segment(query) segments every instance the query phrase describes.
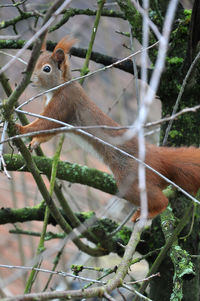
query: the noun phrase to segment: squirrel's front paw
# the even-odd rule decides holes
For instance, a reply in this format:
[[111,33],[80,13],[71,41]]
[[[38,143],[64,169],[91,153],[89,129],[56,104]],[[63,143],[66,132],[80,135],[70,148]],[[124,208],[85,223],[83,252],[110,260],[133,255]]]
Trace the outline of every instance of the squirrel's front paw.
[[29,148],[30,151],[32,151],[37,148],[40,144],[40,140],[39,139],[35,137],[36,138],[33,138],[29,144],[28,148]]
[[22,126],[19,124],[15,124],[15,127],[18,134],[22,134],[23,132],[23,126]]

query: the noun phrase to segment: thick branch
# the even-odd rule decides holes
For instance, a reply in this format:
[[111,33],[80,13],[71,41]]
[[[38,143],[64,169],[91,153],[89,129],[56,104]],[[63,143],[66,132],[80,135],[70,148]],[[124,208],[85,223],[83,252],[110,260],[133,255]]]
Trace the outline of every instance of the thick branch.
[[[93,168],[89,168],[86,166],[82,166],[78,164],[65,162],[60,161],[58,165],[57,175],[57,179],[69,181],[72,183],[78,183],[90,186],[111,194],[117,194],[117,187],[113,176],[106,173]],[[8,170],[13,171],[29,171],[27,165],[26,167],[25,161],[21,155],[4,155],[4,159]],[[32,156],[33,159],[36,165],[40,172],[46,175],[50,176],[52,164],[52,159],[43,157]]]
[[[90,228],[90,232],[99,239],[99,244],[101,245],[101,249],[104,255],[109,253],[114,252],[121,256],[123,255],[124,249],[118,242],[119,242],[123,245],[126,245],[130,236],[131,231],[128,227],[123,227],[119,232],[112,237],[109,236],[111,232],[113,232],[118,226],[118,224],[111,220],[107,218],[99,219],[95,218],[95,222]],[[45,207],[40,205],[36,205],[38,206],[20,208],[16,209],[12,208],[0,208],[0,224],[17,223],[23,223],[29,221],[43,221],[44,217]],[[82,212],[80,213],[76,213],[77,218],[83,223],[86,222],[86,224],[89,222],[90,218],[94,219],[94,212]],[[57,223],[51,214],[48,223],[50,224],[57,225]],[[65,215],[64,211],[60,209],[60,212],[66,221],[70,223],[68,216]],[[82,236],[88,239],[93,242],[93,240],[88,238],[87,234],[83,233]]]
[[[178,300],[180,296],[183,296],[183,280],[189,279],[187,280],[189,280],[193,278],[195,274],[194,270],[194,266],[192,262],[191,258],[189,254],[185,249],[184,251],[178,243],[178,239],[175,239],[171,247],[169,254],[174,266],[173,287],[173,291],[171,295],[171,299],[169,300]],[[173,232],[177,221],[170,207],[168,207],[161,215],[161,224],[163,233],[166,241],[169,239]]]

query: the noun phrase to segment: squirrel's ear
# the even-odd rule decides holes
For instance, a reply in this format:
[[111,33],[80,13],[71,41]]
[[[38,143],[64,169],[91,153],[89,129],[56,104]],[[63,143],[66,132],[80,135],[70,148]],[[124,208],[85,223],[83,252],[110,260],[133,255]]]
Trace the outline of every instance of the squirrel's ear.
[[66,36],[60,40],[56,46],[54,50],[55,53],[58,50],[56,49],[61,49],[63,50],[65,54],[69,53],[69,52],[71,48],[76,42],[78,40],[74,39],[71,39],[67,36]]
[[75,39],[69,39],[69,37],[67,36],[63,38],[58,42],[58,43],[55,48],[52,55],[53,60],[57,62],[58,64],[58,68],[60,69],[61,64],[65,61],[65,57],[70,50],[72,46],[76,41]]
[[41,53],[42,52],[46,51],[46,36],[45,38],[42,45],[41,49]]
[[53,52],[52,56],[53,60],[57,62],[59,70],[61,65],[65,60],[65,54],[63,50],[59,48],[60,49],[55,49],[57,50]]
[[48,31],[46,31],[43,43],[41,48],[41,52],[47,51],[46,50],[47,35]]

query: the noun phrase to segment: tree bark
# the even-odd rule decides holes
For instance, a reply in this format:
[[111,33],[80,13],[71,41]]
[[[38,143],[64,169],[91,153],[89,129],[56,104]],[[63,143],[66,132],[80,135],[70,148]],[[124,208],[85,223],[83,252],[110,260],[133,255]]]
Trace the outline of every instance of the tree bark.
[[[179,11],[176,19],[182,18],[179,29],[176,33],[176,37],[172,38],[165,69],[159,89],[159,96],[162,102],[162,116],[171,115],[174,106],[183,80],[190,65],[196,53],[196,49],[199,38],[199,31],[197,32],[199,18],[197,18],[200,12],[200,6],[198,0],[194,2],[190,28],[184,21],[182,13]],[[170,146],[194,145],[199,147],[200,141],[200,122],[199,113],[183,115],[174,122],[168,137],[167,145]],[[150,286],[150,298],[156,301],[169,301],[172,291],[173,265],[168,257],[161,265],[159,269],[162,277],[152,279]],[[193,71],[187,84],[178,109],[179,110],[185,107],[191,107],[199,104],[199,100],[200,96],[199,91],[200,77],[198,65]],[[200,214],[200,210],[198,206],[196,210],[192,232],[185,240],[179,240],[179,245],[191,255],[195,255],[199,254],[200,248],[200,239],[199,232],[200,224],[199,220]],[[199,259],[194,258],[192,261],[195,267],[196,275],[192,280],[183,280],[183,296],[182,300],[187,301],[195,301],[199,300],[200,293],[199,278]],[[187,208],[189,200],[186,200],[183,196],[179,196],[178,200],[173,202],[173,208],[175,215],[179,217],[183,216],[185,208]],[[161,129],[161,145],[167,125],[166,123]],[[189,233],[191,224],[185,227],[183,236]],[[153,224],[152,231],[156,234],[156,230],[158,226],[157,222]],[[190,53],[189,59],[184,54]],[[178,59],[173,61],[173,57]]]

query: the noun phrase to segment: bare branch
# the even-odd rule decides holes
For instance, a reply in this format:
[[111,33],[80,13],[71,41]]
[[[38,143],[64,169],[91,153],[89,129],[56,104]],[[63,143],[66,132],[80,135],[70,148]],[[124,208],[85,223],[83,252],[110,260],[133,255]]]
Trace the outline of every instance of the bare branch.
[[127,285],[123,284],[123,288],[125,288],[136,295],[136,296],[140,298],[141,301],[141,299],[144,300],[149,301],[153,301],[153,300],[143,295],[132,287],[130,287]]
[[[10,57],[15,58],[15,56],[3,51],[0,51],[0,53],[6,55]],[[16,58],[16,59],[26,65],[27,65],[27,61],[26,63],[23,59],[19,58]]]
[[[3,156],[3,149],[4,145],[2,144],[0,144],[0,169],[1,171],[3,167],[4,172],[8,179],[11,179],[11,177],[8,172],[6,168],[6,166]],[[1,140],[2,142],[5,138],[6,131],[7,129],[8,123],[6,120],[4,123],[3,130],[1,138]]]
[[150,275],[150,276],[143,279],[138,280],[134,281],[127,282],[123,283],[127,285],[132,284],[130,285],[145,281],[148,281],[152,278],[156,277],[160,277],[160,273],[158,271],[158,273]]
[[1,39],[6,40],[16,40],[20,38],[22,36],[20,35],[13,35],[15,36],[11,35],[0,35],[0,40],[3,40]]
[[0,264],[0,268],[16,269],[26,271],[31,271],[33,270],[39,272],[46,273],[54,275],[56,275],[64,277],[68,277],[79,280],[96,283],[101,284],[106,284],[106,282],[84,277],[73,274],[67,272],[61,271],[54,271],[46,269],[38,268],[31,266],[26,266],[8,265]]

